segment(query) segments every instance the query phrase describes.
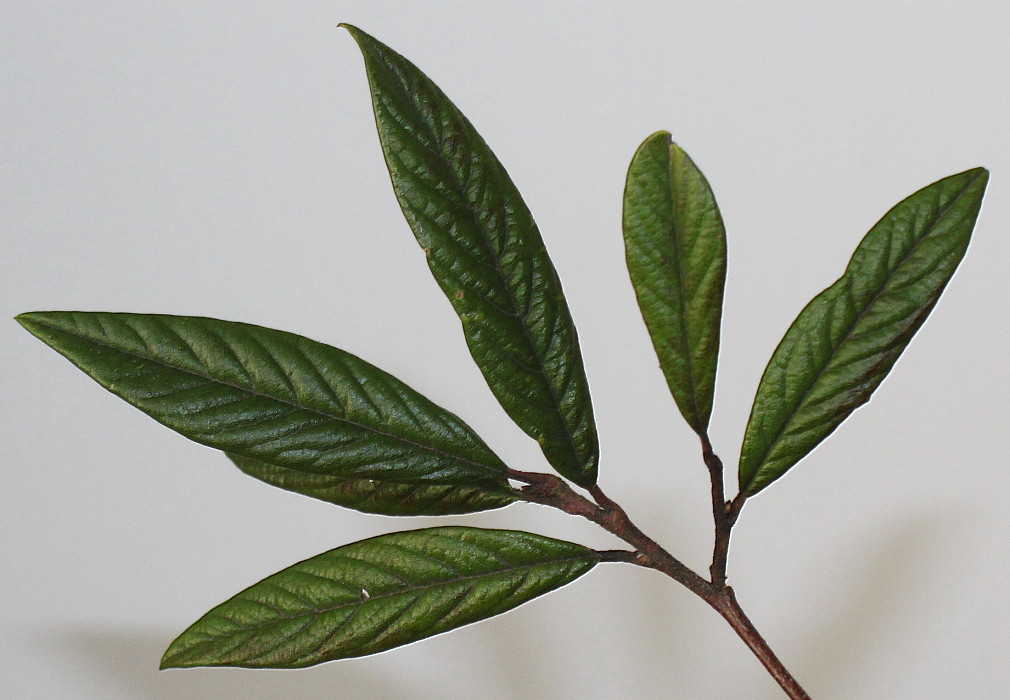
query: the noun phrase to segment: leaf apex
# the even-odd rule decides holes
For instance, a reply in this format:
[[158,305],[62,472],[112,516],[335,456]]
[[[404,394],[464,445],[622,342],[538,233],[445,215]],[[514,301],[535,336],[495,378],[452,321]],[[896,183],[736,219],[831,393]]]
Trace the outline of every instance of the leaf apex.
[[368,34],[356,26],[345,22],[340,23],[337,27],[346,30],[357,43],[361,43],[362,38],[372,38]]
[[977,166],[957,174],[951,177],[967,176],[971,183],[971,184],[980,183],[983,188],[987,185],[990,174],[990,171],[986,168],[982,166]]
[[37,312],[25,312],[17,315],[13,318],[17,322],[30,333],[37,335],[35,331],[41,320],[41,317],[45,316],[47,312]]
[[159,670],[205,667],[219,665],[207,660],[194,659],[185,657],[184,650],[176,648],[178,642],[182,635],[179,636],[168,647],[165,651],[159,663]]

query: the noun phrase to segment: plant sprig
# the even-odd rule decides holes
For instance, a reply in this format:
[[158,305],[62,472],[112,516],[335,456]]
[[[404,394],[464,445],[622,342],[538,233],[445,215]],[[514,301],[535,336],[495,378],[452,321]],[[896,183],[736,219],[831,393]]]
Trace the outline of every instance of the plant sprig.
[[966,251],[989,176],[979,167],[931,183],[897,204],[864,236],[842,276],[802,310],[771,357],[756,393],[739,460],[739,493],[727,498],[723,463],[707,435],[714,399],[727,259],[725,226],[711,187],[698,167],[666,131],[647,137],[632,159],[624,194],[623,229],[630,277],[667,385],[686,422],[699,437],[702,460],[710,475],[714,544],[707,578],[695,572],[640,530],[598,484],[599,448],[589,388],[571,312],[537,226],[510,177],[474,127],[434,83],[406,59],[356,27],[344,25],[362,50],[383,152],[396,196],[438,283],[459,317],[467,344],[489,387],[511,419],[538,443],[556,475],[508,467],[464,421],[374,365],[341,350],[286,332],[208,318],[86,312],[33,312],[17,317],[23,326],[116,395],[193,441],[221,450],[245,473],[272,485],[363,512],[402,516],[471,513],[523,501],[552,507],[600,525],[632,548],[600,551],[526,532],[445,526],[393,533],[338,547],[272,575],[211,610],[170,644],[162,667],[219,666],[290,668],[376,653],[491,617],[576,580],[604,561],[655,569],[685,586],[723,616],[792,699],[808,697],[746,616],[726,578],[731,533],[745,502],[782,476],[829,435],[875,391],[933,308]]

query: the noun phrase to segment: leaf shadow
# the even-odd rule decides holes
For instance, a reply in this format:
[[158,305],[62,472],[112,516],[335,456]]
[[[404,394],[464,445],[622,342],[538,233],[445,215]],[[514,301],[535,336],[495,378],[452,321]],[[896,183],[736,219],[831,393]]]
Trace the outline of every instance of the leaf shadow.
[[297,671],[200,668],[181,671],[159,671],[156,665],[171,635],[152,632],[107,628],[82,628],[53,631],[45,635],[44,646],[62,661],[72,663],[88,682],[85,687],[95,687],[101,694],[94,697],[119,697],[140,700],[169,700],[179,698],[191,700],[219,700],[223,698],[242,698],[246,700],[290,700],[294,698],[334,697],[388,699],[417,697],[408,684],[386,673],[372,671],[360,666],[329,664]]

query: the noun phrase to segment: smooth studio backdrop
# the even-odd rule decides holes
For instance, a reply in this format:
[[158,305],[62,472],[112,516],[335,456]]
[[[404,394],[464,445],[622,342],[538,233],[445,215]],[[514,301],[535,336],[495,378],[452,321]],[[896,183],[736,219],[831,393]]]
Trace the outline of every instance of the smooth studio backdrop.
[[[711,181],[727,223],[730,258],[712,440],[733,474],[751,399],[767,358],[800,308],[839,275],[862,234],[895,202],[942,176],[983,164],[993,173],[973,245],[936,310],[874,398],[793,471],[747,504],[734,535],[729,575],[747,612],[800,681],[817,698],[999,698],[1010,683],[1007,436],[1010,183],[1010,16],[998,2],[432,2],[4,2],[0,8],[0,173],[0,353],[0,521],[2,525],[0,688],[14,698],[245,699],[780,698],[779,690],[724,622],[697,599],[657,573],[615,563],[508,615],[381,655],[299,671],[155,670],[165,645],[205,611],[268,574],[335,546],[390,531],[445,521],[366,516],[268,487],[239,473],[222,456],[179,437],[109,394],[8,319],[25,310],[74,309],[205,315],[290,330],[359,354],[460,415],[517,468],[547,469],[535,444],[509,423],[468,356],[457,319],[433,281],[394,200],[379,149],[360,54],[338,22],[354,23],[410,58],[452,97],[500,156],[533,210],[562,279],[582,341],[602,442],[601,484],[645,530],[697,570],[707,566],[711,534],[706,470],[662,379],[624,268],[619,212],[625,171],[634,149],[650,132],[669,129]],[[620,544],[588,523],[534,506],[520,505],[450,522],[530,530],[607,549]]]

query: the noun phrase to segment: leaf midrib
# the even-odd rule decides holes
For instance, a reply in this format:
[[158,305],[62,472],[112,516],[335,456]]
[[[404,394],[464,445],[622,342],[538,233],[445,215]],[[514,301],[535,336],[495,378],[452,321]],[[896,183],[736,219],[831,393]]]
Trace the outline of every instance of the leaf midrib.
[[677,281],[680,292],[680,306],[679,323],[684,338],[685,360],[691,390],[690,397],[691,405],[698,430],[704,434],[706,429],[701,418],[701,412],[698,403],[698,381],[695,375],[691,339],[688,331],[686,293],[683,268],[681,257],[681,229],[679,220],[677,203],[673,188],[676,177],[675,168],[675,154],[672,149],[672,139],[668,138],[665,146],[668,173],[670,180],[670,188],[665,188],[665,194],[669,195],[674,228],[673,242],[675,253],[675,265],[677,273]]
[[[871,298],[855,316],[852,322],[847,327],[843,336],[833,347],[828,357],[818,370],[795,403],[787,418],[782,423],[758,461],[748,486],[756,482],[767,462],[768,457],[774,450],[801,408],[815,385],[823,375],[825,370],[833,361],[841,347],[851,338],[852,332],[872,306],[880,299],[897,270],[911,257],[926,240],[939,221],[965,194],[981,174],[976,173],[947,204],[939,209],[910,248],[893,267]],[[842,276],[827,289],[817,295],[816,299],[850,276],[847,268]]]
[[[503,475],[503,472],[483,463],[416,442],[370,426],[348,418],[342,418],[328,414],[313,408],[305,406],[232,382],[221,380],[211,375],[182,368],[162,360],[127,351],[107,342],[102,342],[91,338],[78,331],[73,331],[44,322],[34,317],[33,322],[53,330],[59,331],[102,347],[186,374],[216,383],[285,405],[329,420],[350,424],[362,430],[380,435],[393,441],[408,445],[433,454],[453,459],[485,470],[494,475]],[[397,483],[430,483],[434,485],[442,482],[419,482],[413,481]],[[303,471],[282,465],[274,465],[298,471]],[[252,459],[262,459],[251,455],[242,455]],[[445,482],[445,485],[460,485],[459,483]],[[305,472],[315,474],[319,472]]]
[[[457,576],[453,578],[406,586],[402,588],[341,603],[320,607],[313,607],[308,611],[293,613],[285,613],[269,621],[249,626],[239,626],[238,629],[244,632],[264,629],[284,621],[294,620],[299,618],[316,616],[341,610],[353,606],[362,606],[371,603],[449,585],[518,572],[525,570],[530,571],[538,567],[554,565],[562,565],[575,562],[592,561],[599,564],[599,557],[596,552],[590,551],[585,554],[527,564],[514,565],[489,572]],[[333,585],[342,587],[341,583],[328,577],[309,571],[297,571],[292,573],[304,574],[325,580]],[[363,563],[380,568],[373,563],[352,556],[342,557],[358,563]],[[248,599],[241,602],[261,602],[254,599]],[[292,593],[287,588],[280,586],[285,592]],[[442,560],[435,560],[441,565],[446,565]],[[424,553],[410,552],[423,557]]]

